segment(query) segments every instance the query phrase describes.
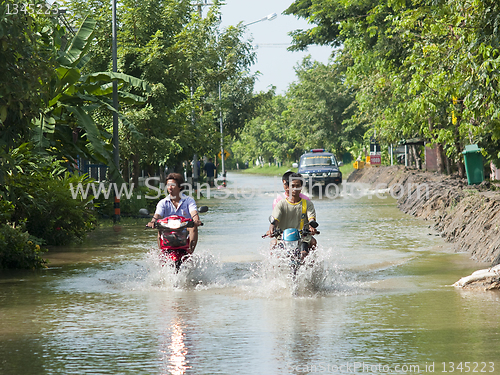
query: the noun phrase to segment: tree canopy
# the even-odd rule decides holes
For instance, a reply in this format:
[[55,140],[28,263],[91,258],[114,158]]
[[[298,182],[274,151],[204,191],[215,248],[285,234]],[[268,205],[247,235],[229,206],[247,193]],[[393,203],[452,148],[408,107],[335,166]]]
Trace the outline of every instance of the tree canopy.
[[[128,181],[128,165],[133,164],[135,178],[140,167],[176,166],[196,154],[216,154],[219,146],[219,113],[222,108],[227,135],[231,136],[251,117],[256,105],[253,96],[254,77],[246,72],[255,59],[249,41],[242,40],[243,26],[239,25],[223,30],[219,28],[220,5],[216,0],[207,17],[201,18],[188,0],[120,1],[118,9],[118,72],[111,72],[111,11],[109,2],[94,0],[86,2],[66,1],[66,19],[56,8],[41,0],[14,6],[9,2],[0,0],[0,169],[0,267],[39,267],[44,263],[39,256],[41,243],[61,244],[78,237],[93,227],[94,215],[92,197],[77,199],[70,194],[69,184],[92,182],[85,175],[69,174],[64,171],[77,171],[76,160],[82,158],[109,166],[115,182],[122,171]],[[111,117],[115,113],[119,115],[121,165],[113,165]],[[117,83],[120,107],[116,110],[112,103],[113,81]],[[223,99],[219,100],[219,84],[223,87]],[[50,215],[50,220],[41,220],[43,214]],[[28,258],[28,262],[16,262]]]
[[396,0],[392,1],[370,0],[349,1],[297,0],[285,12],[307,19],[314,26],[308,30],[298,30],[293,33],[294,49],[302,49],[311,44],[323,44],[342,47],[339,54],[347,69],[346,82],[356,87],[358,108],[351,121],[368,124],[371,134],[376,134],[381,142],[394,143],[406,138],[421,137],[430,145],[436,145],[445,152],[444,156],[463,173],[461,152],[466,144],[479,143],[488,159],[498,163],[499,114],[498,87],[500,4],[493,0]]
[[233,144],[233,150],[238,158],[245,160],[255,160],[260,157],[265,161],[269,159],[275,159],[279,161],[296,160],[306,150],[313,148],[326,148],[340,155],[356,143],[361,141],[365,130],[362,124],[346,124],[347,120],[352,116],[356,107],[353,88],[345,83],[345,68],[336,62],[332,62],[327,65],[314,61],[308,56],[296,68],[297,81],[291,84],[285,96],[275,95],[273,90],[261,94],[263,101],[257,111],[257,116],[250,120],[244,129],[239,134],[240,139]]
[[[243,27],[239,25],[220,30],[220,4],[216,0],[205,18],[200,17],[189,0],[125,0],[118,5],[117,16],[120,26],[118,32],[118,71],[144,80],[152,86],[151,95],[143,108],[126,108],[125,113],[133,125],[133,129],[122,127],[120,133],[120,148],[125,170],[132,164],[132,174],[136,179],[140,167],[163,166],[177,167],[185,160],[191,160],[194,155],[217,154],[220,143],[218,132],[219,113],[221,104],[224,115],[224,127],[227,134],[231,135],[242,126],[253,110],[253,89],[254,77],[247,72],[254,59],[251,44],[243,39]],[[109,5],[100,1],[93,1],[83,5],[78,1],[66,1],[73,21],[84,18],[87,13],[98,14],[95,43],[91,51],[89,69],[101,68],[111,63],[111,51],[108,43],[99,43],[106,40],[111,22]],[[105,114],[98,117],[104,128],[110,121]],[[224,99],[219,102],[218,91],[219,83],[223,86]],[[132,88],[131,93],[137,94]]]

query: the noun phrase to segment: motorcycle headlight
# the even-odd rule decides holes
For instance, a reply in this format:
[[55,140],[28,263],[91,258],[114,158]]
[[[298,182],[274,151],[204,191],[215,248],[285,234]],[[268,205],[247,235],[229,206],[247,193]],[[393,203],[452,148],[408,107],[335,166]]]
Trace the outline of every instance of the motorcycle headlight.
[[299,243],[298,239],[297,241],[284,241],[284,246],[286,250],[293,250],[299,247]]

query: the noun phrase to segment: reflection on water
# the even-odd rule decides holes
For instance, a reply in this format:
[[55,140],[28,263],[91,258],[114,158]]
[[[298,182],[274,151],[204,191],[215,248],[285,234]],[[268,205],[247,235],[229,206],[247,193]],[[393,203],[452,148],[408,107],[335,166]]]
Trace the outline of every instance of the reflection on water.
[[160,351],[165,354],[162,361],[168,363],[168,370],[167,374],[178,375],[185,374],[187,370],[191,368],[188,364],[186,357],[188,350],[185,344],[185,334],[184,332],[185,324],[182,318],[176,317],[171,321],[170,330],[171,334],[170,339],[170,343],[167,349]]
[[227,199],[201,200],[212,209],[201,217],[205,225],[200,228],[200,241],[193,259],[177,273],[160,263],[154,231],[144,231],[144,223],[124,225],[119,234],[108,227],[98,230],[82,245],[52,253],[51,269],[35,273],[4,273],[0,275],[0,374],[37,374],[296,374],[331,369],[348,362],[363,362],[370,365],[419,364],[468,361],[495,361],[500,369],[499,343],[500,316],[498,292],[482,293],[455,290],[450,284],[481,266],[468,260],[466,255],[449,253],[446,244],[429,228],[429,224],[398,212],[394,200],[379,200],[367,197],[324,199],[313,197],[321,232],[318,238],[319,248],[299,272],[297,296],[291,294],[289,273],[269,255],[269,242],[260,238],[267,228],[273,198],[273,178],[231,175],[228,183],[238,183],[240,193],[244,186],[259,186],[260,192],[250,200],[233,195]]

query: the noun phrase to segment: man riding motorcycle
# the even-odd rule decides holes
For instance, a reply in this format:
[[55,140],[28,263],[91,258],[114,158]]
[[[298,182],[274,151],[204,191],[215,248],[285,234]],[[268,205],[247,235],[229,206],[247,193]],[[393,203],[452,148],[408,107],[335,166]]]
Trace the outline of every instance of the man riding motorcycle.
[[[303,184],[303,179],[301,175],[297,173],[291,173],[288,180],[284,181],[284,188],[287,193],[286,199],[279,200],[273,209],[272,216],[274,220],[270,225],[267,235],[271,237],[277,226],[282,230],[293,228],[300,230],[304,229],[304,225],[316,219],[315,209],[313,203],[309,200],[304,199],[300,196]],[[301,250],[301,255],[302,259],[308,255],[310,250],[314,250],[317,243],[313,235],[317,233],[316,228],[310,226],[309,230],[310,234],[303,239],[303,246]]]
[[[198,238],[198,226],[202,224],[199,218],[198,211],[196,203],[192,197],[184,195],[181,191],[181,187],[184,182],[182,175],[177,173],[170,173],[166,179],[166,184],[169,195],[158,202],[155,213],[151,221],[146,225],[151,228],[154,228],[156,221],[171,215],[176,215],[192,219],[195,225],[191,228],[188,228],[190,241],[189,244],[189,254],[193,253],[197,244]],[[158,234],[158,245],[160,248],[160,234]]]

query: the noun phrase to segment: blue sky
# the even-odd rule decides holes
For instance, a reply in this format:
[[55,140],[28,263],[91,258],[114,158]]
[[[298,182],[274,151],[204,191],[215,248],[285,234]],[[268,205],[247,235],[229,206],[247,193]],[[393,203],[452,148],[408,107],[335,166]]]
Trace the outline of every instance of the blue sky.
[[247,38],[253,37],[253,44],[257,46],[257,62],[250,71],[254,72],[259,70],[262,74],[255,86],[255,91],[267,90],[270,85],[276,86],[279,94],[285,92],[289,84],[296,80],[294,66],[301,62],[303,57],[309,54],[315,60],[326,63],[331,53],[331,48],[327,47],[312,46],[305,52],[288,52],[287,47],[292,40],[288,33],[296,29],[306,29],[310,27],[305,20],[299,20],[292,16],[287,16],[280,14],[291,5],[292,0],[225,0],[226,4],[222,6],[222,21],[221,26],[237,25],[241,20],[245,24],[258,20],[272,13],[278,13],[277,18],[272,21],[263,21],[247,26]]

